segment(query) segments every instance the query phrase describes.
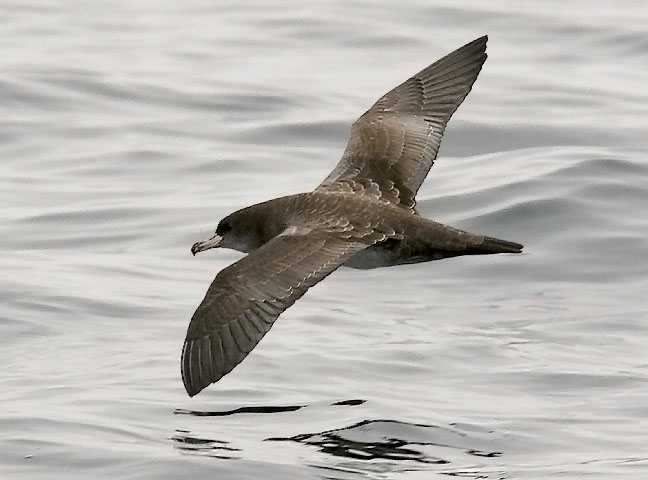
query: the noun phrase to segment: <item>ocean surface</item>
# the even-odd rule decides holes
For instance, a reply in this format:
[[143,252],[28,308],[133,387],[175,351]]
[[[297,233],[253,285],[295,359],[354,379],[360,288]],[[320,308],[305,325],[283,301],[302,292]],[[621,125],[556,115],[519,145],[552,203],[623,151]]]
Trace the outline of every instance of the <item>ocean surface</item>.
[[[408,479],[590,479],[648,478],[648,7],[644,1],[337,2],[241,1],[199,2],[71,2],[1,1],[0,68],[0,479]],[[180,378],[180,354],[188,321],[216,273],[242,256],[238,252],[213,250],[193,258],[189,247],[212,233],[221,217],[252,203],[314,188],[339,161],[351,123],[385,92],[445,54],[484,34],[489,34],[488,59],[472,91],[450,123],[438,158],[417,198],[422,215],[465,229],[525,244],[523,255],[474,256],[372,271],[339,269],[286,312],[250,356],[228,376],[190,400]]]

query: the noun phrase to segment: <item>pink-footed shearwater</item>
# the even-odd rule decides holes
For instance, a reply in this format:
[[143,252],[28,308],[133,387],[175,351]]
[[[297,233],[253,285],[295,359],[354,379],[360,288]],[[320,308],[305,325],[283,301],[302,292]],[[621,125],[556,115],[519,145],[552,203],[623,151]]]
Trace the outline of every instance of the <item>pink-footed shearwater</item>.
[[192,246],[192,254],[216,247],[226,247],[250,254],[218,273],[191,319],[183,348],[181,364],[182,376],[187,393],[193,396],[228,373],[245,358],[269,330],[277,318],[310,288],[342,265],[363,269],[431,261],[455,256],[521,252],[523,246],[517,243],[463,231],[421,217],[415,209],[415,196],[435,160],[446,124],[471,89],[487,57],[485,52],[487,40],[486,35],[471,42],[432,64],[383,96],[352,125],[347,146],[339,163],[332,172],[314,191],[278,198],[239,210],[221,220],[213,237]]

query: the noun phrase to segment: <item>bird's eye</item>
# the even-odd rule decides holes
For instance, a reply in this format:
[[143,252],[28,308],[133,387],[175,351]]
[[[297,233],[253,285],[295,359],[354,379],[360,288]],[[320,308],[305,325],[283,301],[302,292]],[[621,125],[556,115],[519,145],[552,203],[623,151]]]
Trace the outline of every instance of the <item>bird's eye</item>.
[[221,236],[230,231],[232,228],[230,224],[226,222],[220,222],[216,230],[216,233]]

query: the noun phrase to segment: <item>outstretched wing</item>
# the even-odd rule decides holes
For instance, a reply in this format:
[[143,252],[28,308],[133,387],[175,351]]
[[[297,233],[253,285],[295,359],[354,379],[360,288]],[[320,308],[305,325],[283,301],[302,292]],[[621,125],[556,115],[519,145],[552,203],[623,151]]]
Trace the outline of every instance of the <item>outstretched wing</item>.
[[293,227],[219,273],[210,286],[204,299],[195,312],[189,325],[183,349],[181,365],[183,381],[188,394],[193,396],[228,373],[245,358],[269,330],[279,315],[301,297],[311,287],[331,273],[356,253],[386,236],[377,232],[367,232],[361,237],[344,237],[328,232],[306,230],[303,234]]
[[376,182],[385,199],[412,209],[415,204],[415,195],[428,173],[437,155],[441,139],[448,121],[470,91],[487,57],[485,50],[488,37],[484,36],[458,49],[424,69],[382,97],[353,124],[346,149],[339,164],[317,189],[332,190],[348,188],[348,184],[366,186]]

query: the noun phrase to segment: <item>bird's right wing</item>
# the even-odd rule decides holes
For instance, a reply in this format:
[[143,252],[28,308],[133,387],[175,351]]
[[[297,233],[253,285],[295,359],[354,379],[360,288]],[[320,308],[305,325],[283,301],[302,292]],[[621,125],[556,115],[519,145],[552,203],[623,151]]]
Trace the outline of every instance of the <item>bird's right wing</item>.
[[318,230],[288,228],[285,233],[276,237],[260,248],[218,273],[192,318],[187,333],[182,353],[181,367],[184,384],[188,395],[193,396],[228,373],[245,358],[269,330],[279,315],[301,297],[311,287],[327,276],[355,254],[368,246],[385,239],[386,234],[375,231],[368,231],[356,236]]
[[317,189],[324,190],[359,190],[371,184],[377,185],[384,199],[407,208],[414,207],[416,193],[427,175],[436,157],[448,121],[470,91],[487,57],[485,51],[488,37],[484,36],[454,51],[421,71],[383,96],[353,124],[347,146],[339,164]]

